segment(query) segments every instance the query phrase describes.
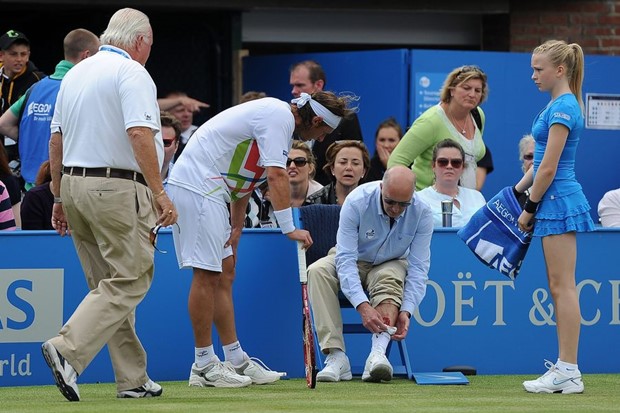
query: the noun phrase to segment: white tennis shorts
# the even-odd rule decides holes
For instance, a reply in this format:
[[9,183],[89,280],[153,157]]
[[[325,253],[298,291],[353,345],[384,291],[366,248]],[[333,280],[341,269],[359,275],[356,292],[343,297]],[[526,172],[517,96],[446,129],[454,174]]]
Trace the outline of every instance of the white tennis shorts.
[[231,229],[229,218],[229,211],[227,205],[181,187],[176,186],[169,183],[167,187],[167,191],[178,212],[178,218],[177,225],[172,226],[174,244],[179,268],[198,268],[215,272],[222,272],[222,260],[233,254],[232,247],[223,247],[230,237]]

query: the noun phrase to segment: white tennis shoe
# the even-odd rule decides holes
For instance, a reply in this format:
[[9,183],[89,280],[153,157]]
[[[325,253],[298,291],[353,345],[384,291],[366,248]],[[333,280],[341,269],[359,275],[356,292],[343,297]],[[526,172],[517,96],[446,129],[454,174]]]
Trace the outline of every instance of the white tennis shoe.
[[234,366],[231,362],[226,362],[223,364],[228,364],[233,367],[237,374],[248,377],[250,378],[253,384],[268,384],[280,380],[282,374],[276,371],[269,369],[260,359],[248,356],[247,353],[244,353],[244,362],[239,366]]
[[393,368],[385,354],[379,351],[371,351],[367,359],[362,377],[362,380],[366,382],[372,382],[391,381],[393,373]]
[[584,391],[584,386],[581,375],[581,372],[577,369],[569,375],[562,372],[551,362],[545,359],[545,366],[549,369],[546,373],[537,379],[523,382],[523,385],[526,391],[533,393],[560,393],[564,394],[581,393]]
[[212,361],[202,368],[198,368],[195,363],[192,366],[189,379],[189,386],[204,387],[211,387],[234,388],[245,387],[252,384],[252,379],[248,377],[237,374],[234,368],[228,363],[222,363],[216,355]]
[[317,381],[322,382],[335,382],[352,380],[352,376],[350,364],[348,357],[344,353],[337,355],[331,353],[327,355],[325,362],[325,366],[317,375]]

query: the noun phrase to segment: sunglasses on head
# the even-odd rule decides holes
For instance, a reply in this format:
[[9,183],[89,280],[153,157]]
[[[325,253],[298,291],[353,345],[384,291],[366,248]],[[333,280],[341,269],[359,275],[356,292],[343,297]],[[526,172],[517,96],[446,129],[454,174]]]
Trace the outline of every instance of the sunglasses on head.
[[461,68],[459,72],[458,71],[457,77],[461,75],[461,74],[473,72],[480,73],[484,73],[480,68],[480,67],[473,65],[466,65],[462,67]]
[[286,165],[286,167],[289,167],[292,162],[294,163],[296,167],[301,167],[305,166],[308,162],[309,161],[305,158],[301,157],[296,157],[298,158],[290,159],[292,158],[287,158]]
[[458,158],[449,159],[447,158],[437,158],[436,161],[437,165],[441,167],[446,167],[450,164],[451,164],[453,168],[457,169],[462,167],[463,165],[463,160]]
[[164,139],[163,141],[164,147],[168,147],[172,146],[172,145],[174,142],[174,140],[168,140]]
[[529,160],[527,161],[533,160],[534,155],[532,154],[524,154],[523,157],[524,160]]
[[404,208],[409,207],[411,204],[411,202],[403,201],[399,201],[393,200],[389,198],[385,197],[383,197],[383,201],[384,201],[386,205],[393,206],[397,205]]

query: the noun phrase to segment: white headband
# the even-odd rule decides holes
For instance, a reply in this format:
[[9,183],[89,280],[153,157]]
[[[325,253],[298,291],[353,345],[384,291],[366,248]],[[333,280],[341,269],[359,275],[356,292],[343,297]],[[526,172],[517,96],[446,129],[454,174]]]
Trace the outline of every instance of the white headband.
[[312,108],[316,115],[322,117],[324,122],[333,129],[337,128],[342,118],[335,115],[324,106],[320,103],[312,99],[310,94],[305,93],[301,93],[299,98],[294,99],[290,102],[296,104],[298,108],[305,106],[305,104],[309,102]]

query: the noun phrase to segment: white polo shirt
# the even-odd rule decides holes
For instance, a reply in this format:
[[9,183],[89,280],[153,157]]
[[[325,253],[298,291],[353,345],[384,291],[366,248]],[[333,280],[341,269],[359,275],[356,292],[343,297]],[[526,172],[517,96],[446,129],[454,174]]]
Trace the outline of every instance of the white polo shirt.
[[234,106],[220,113],[198,128],[177,160],[168,180],[169,185],[179,186],[221,202],[234,201],[249,194],[266,179],[266,167],[271,166],[285,168],[295,126],[295,121],[289,104],[274,98],[263,98]]
[[61,84],[51,125],[51,132],[61,131],[63,136],[63,166],[98,167],[110,167],[135,171],[140,171],[126,130],[132,127],[148,127],[156,133],[155,143],[160,169],[163,162],[163,142],[160,132],[160,113],[157,101],[156,86],[146,69],[123,50],[109,45],[103,45],[94,56],[82,61],[66,74]]

